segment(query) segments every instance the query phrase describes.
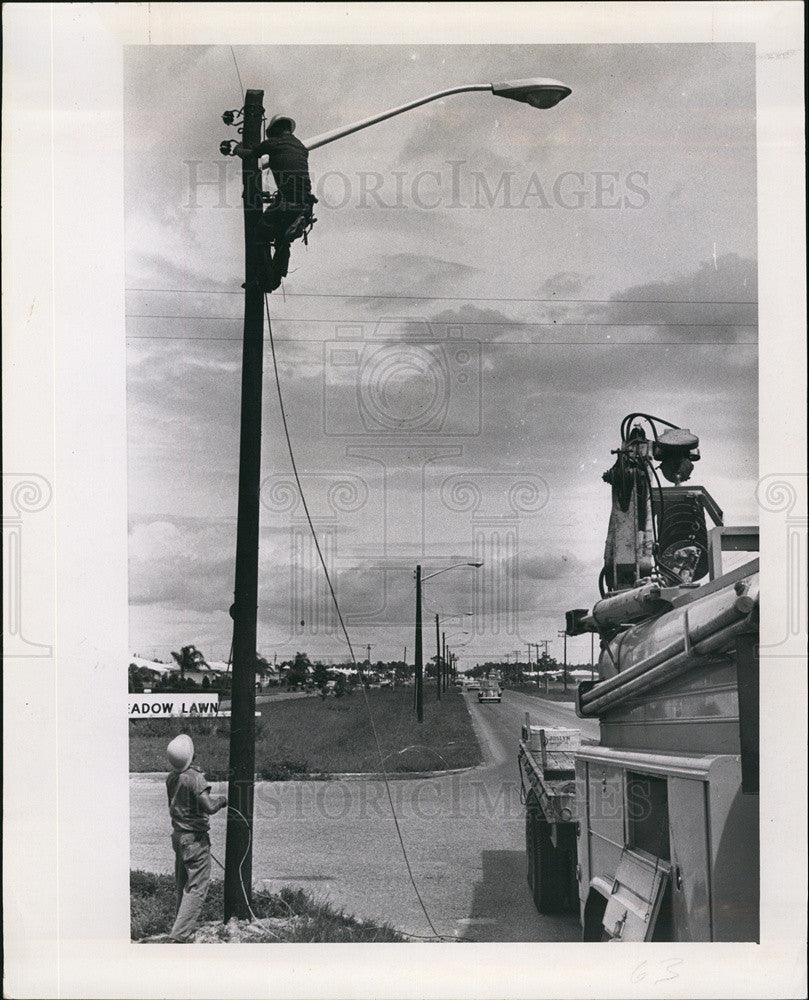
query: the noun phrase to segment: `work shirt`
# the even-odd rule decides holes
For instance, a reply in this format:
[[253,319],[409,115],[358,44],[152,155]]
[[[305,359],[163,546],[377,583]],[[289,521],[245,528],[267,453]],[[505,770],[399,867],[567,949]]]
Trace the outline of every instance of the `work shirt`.
[[209,815],[202,807],[199,801],[199,796],[206,792],[210,792],[211,788],[204,775],[194,764],[182,772],[170,771],[166,783],[169,805],[173,829],[178,832],[207,832],[210,827]]
[[302,142],[289,132],[269,137],[253,149],[260,156],[267,156],[276,185],[284,201],[296,204],[303,204],[311,191],[308,163],[308,151]]

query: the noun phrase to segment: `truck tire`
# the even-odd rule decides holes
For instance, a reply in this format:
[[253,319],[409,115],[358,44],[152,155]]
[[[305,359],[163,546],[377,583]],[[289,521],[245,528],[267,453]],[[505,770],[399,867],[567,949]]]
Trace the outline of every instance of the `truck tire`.
[[568,852],[554,848],[550,834],[550,826],[544,818],[538,817],[534,825],[534,837],[533,888],[535,904],[540,913],[557,913],[569,908],[570,860]]

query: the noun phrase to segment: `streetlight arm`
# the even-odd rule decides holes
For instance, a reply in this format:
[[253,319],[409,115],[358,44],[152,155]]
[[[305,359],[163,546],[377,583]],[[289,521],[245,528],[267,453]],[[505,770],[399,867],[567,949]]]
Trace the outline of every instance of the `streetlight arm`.
[[479,568],[484,564],[482,563],[464,562],[451,565],[426,576],[422,576],[422,583],[426,580],[431,579],[441,574],[456,568],[464,567]]
[[331,142],[412,109],[447,96],[470,91],[492,91],[492,84],[475,84],[449,88],[350,124],[303,141],[304,146],[310,151]]

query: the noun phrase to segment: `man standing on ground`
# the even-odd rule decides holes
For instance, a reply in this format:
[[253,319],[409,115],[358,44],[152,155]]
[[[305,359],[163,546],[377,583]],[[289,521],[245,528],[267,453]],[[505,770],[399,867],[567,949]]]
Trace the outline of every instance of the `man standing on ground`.
[[184,733],[171,741],[167,748],[167,756],[172,768],[166,783],[172,827],[172,844],[175,854],[175,875],[177,891],[177,915],[168,938],[174,942],[187,942],[195,929],[207,892],[210,879],[211,861],[209,832],[210,822],[209,817],[227,805],[227,796],[210,796],[211,787],[201,770],[193,765],[194,747],[191,738]]

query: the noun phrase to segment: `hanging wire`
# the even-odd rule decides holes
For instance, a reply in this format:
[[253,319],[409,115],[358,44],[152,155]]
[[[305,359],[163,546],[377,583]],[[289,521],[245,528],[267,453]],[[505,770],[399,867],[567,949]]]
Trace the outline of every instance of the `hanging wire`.
[[265,304],[274,374],[283,428],[294,478],[301,498],[303,508],[336,614],[354,666],[357,671],[377,750],[391,813],[410,881],[428,925],[437,939],[446,940],[435,928],[420,892],[414,876],[395,808],[386,767],[385,760],[367,693],[362,669],[356,657],[342,614],[333,584],[321,548],[318,536],[312,520],[299,475],[292,445],[282,393],[269,307],[268,295],[264,293]]
[[[396,812],[382,749],[366,689],[362,670],[357,660],[340,608],[301,484],[288,427],[281,387],[267,293],[264,297],[275,381],[286,442],[293,473],[317,553],[344,637],[350,653],[352,662],[359,675],[364,701],[368,713],[379,758],[392,817],[410,881],[434,939],[443,940],[465,940],[457,936],[450,938],[441,935],[434,926],[415,880]],[[244,90],[234,50],[230,47],[244,102]],[[242,879],[242,889],[247,900],[247,893]],[[410,934],[413,939],[423,936]]]
[[234,50],[231,44],[230,49],[237,75],[242,96],[242,101],[244,104],[245,93],[241,78],[239,69]]

